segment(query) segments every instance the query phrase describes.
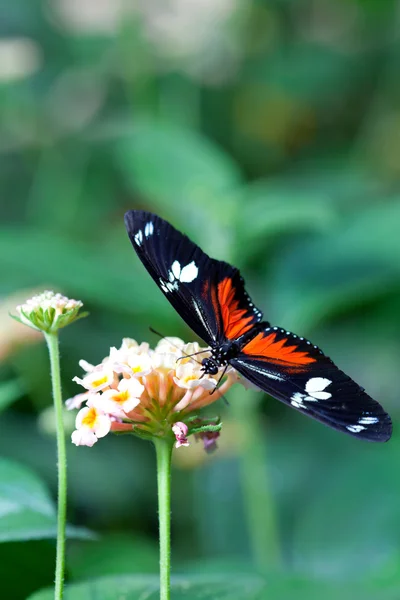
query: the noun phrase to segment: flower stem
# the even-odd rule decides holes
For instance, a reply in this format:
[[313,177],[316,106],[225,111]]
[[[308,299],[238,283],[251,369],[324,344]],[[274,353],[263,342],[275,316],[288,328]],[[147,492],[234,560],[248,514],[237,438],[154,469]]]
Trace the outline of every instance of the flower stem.
[[173,443],[169,440],[164,438],[153,438],[156,451],[157,467],[158,501],[159,525],[160,570],[160,600],[170,600],[171,541],[170,537],[171,483],[171,460]]
[[63,409],[61,385],[58,337],[57,333],[45,334],[46,340],[49,352],[51,372],[53,400],[54,404],[56,419],[58,471],[58,506],[57,529],[56,565],[55,576],[55,592],[54,596],[55,600],[61,600],[63,596],[65,560],[65,540],[66,518],[67,496],[67,471],[66,448],[63,419]]

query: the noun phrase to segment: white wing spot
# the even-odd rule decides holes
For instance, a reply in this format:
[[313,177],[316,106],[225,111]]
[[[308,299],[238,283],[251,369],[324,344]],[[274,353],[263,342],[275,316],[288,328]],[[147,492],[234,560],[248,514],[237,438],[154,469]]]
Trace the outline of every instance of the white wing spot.
[[143,240],[143,234],[141,230],[140,230],[135,234],[134,239],[137,245],[140,246]]
[[367,425],[374,424],[379,422],[379,418],[375,417],[363,417],[359,419],[358,422],[361,425]]
[[325,398],[320,398],[316,396],[313,396],[309,395],[305,397],[305,400],[308,402],[318,402],[318,400],[323,399],[327,399]]
[[197,278],[198,272],[198,268],[193,260],[192,262],[185,266],[182,270],[179,278],[181,282],[185,283],[189,283],[193,281]]
[[315,377],[308,380],[305,387],[307,393],[311,393],[317,391],[321,391],[325,389],[328,385],[332,383],[332,381],[326,378],[319,377]]
[[154,226],[152,222],[150,220],[145,226],[144,233],[147,239],[150,235],[152,235],[154,231]]
[[304,395],[298,392],[295,392],[291,398],[291,405],[295,407],[295,408],[299,408],[306,409],[307,407],[303,404]]
[[170,281],[171,279],[171,274],[172,274],[174,279],[180,279],[181,270],[181,266],[179,262],[178,261],[174,261],[171,267],[171,270],[169,275]]
[[170,270],[168,274],[169,282],[174,285],[174,289],[178,289],[178,282],[189,283],[195,280],[198,274],[198,268],[193,260],[189,264],[182,268],[179,261],[175,260],[172,265]]
[[332,381],[326,378],[316,377],[317,378],[312,378],[307,381],[305,388],[306,393],[310,396],[318,400],[327,400],[333,396],[328,392],[323,391],[326,387],[332,383]]
[[169,282],[171,281],[165,282],[164,280],[160,278],[159,280],[161,289],[166,293],[168,293],[178,289],[178,285],[177,281]]
[[359,425],[348,425],[350,426],[346,426],[347,430],[351,431],[349,432],[357,433],[362,432],[360,431],[367,429],[363,426]]

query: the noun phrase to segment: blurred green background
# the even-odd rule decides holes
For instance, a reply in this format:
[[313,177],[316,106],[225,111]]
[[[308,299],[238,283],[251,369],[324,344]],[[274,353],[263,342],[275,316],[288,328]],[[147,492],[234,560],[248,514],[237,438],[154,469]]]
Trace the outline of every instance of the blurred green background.
[[[176,451],[173,486],[173,573],[192,573],[194,589],[189,595],[177,589],[173,598],[308,600],[400,599],[400,454],[398,384],[400,345],[400,2],[396,0],[173,0],[2,0],[0,4],[0,433],[0,580],[5,599],[20,599],[53,582],[54,551],[55,448],[46,350],[42,342],[7,317],[15,305],[38,290],[53,289],[83,301],[91,316],[61,333],[64,398],[79,392],[72,380],[80,358],[96,363],[126,336],[157,343],[148,326],[189,341],[194,337],[160,293],[133,252],[123,226],[123,213],[130,208],[147,208],[174,223],[213,256],[233,262],[243,271],[249,292],[268,320],[312,339],[392,414],[395,434],[387,445],[367,444],[331,430],[262,395],[236,388],[229,395],[230,406],[213,405],[212,414],[221,413],[224,426],[219,452],[208,458],[197,445]],[[141,598],[157,569],[157,516],[153,447],[134,438],[109,436],[91,449],[69,446],[69,522],[79,529],[71,529],[67,567],[69,583],[112,574],[111,588],[122,574],[140,574],[129,598]],[[106,598],[96,591],[81,598]]]

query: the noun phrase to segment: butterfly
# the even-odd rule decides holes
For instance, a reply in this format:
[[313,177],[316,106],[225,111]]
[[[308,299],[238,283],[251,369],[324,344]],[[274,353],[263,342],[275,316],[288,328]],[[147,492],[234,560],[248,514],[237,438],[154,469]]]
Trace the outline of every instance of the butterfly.
[[335,429],[365,440],[383,442],[391,438],[392,428],[391,419],[378,402],[372,399],[361,387],[342,371],[316,346],[306,339],[262,320],[263,314],[254,304],[245,289],[244,282],[238,269],[225,262],[212,259],[185,235],[157,215],[141,210],[131,210],[125,214],[125,223],[130,240],[138,256],[158,286],[172,305],[189,326],[210,347],[210,355],[201,361],[203,373],[216,375],[221,367],[233,367],[239,374],[266,393],[303,413]]

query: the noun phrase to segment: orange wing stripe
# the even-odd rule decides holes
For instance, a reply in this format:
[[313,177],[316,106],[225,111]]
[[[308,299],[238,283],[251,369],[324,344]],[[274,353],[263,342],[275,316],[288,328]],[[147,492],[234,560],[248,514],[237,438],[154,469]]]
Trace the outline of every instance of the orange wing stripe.
[[221,308],[223,331],[228,339],[235,339],[250,329],[253,316],[251,315],[247,317],[245,316],[248,312],[247,309],[239,309],[239,301],[235,297],[235,289],[232,285],[232,279],[227,277],[218,284],[218,289],[217,291],[219,304]]
[[297,365],[303,365],[315,362],[317,361],[306,353],[308,352],[299,351],[296,345],[285,346],[286,340],[275,341],[276,337],[276,334],[272,333],[265,337],[262,331],[244,347],[243,352],[248,355],[259,356],[269,360],[272,362],[284,362],[294,366]]

